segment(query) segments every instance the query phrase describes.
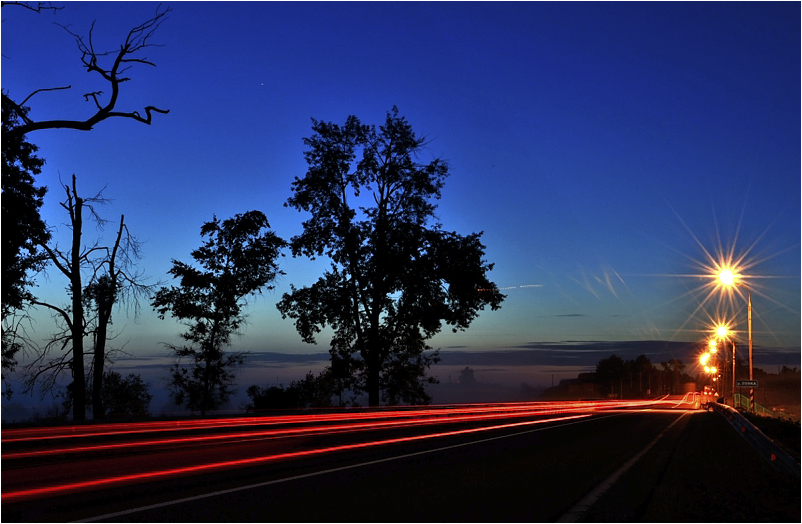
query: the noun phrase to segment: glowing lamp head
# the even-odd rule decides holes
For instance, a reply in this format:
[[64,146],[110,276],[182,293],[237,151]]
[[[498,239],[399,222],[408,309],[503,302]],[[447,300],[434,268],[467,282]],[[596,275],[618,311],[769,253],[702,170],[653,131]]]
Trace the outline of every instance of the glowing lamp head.
[[718,371],[716,367],[710,367],[710,373],[714,374],[718,373],[716,372]]
[[709,349],[710,353],[716,353],[717,349],[717,344],[715,340],[710,340],[709,343]]
[[700,362],[703,366],[707,366],[706,365],[710,355],[707,353],[705,353],[700,356]]
[[716,336],[720,338],[724,338],[727,337],[728,331],[727,327],[725,326],[717,326],[716,329]]
[[730,286],[734,284],[734,276],[731,270],[727,269],[723,270],[719,273],[719,279],[722,284]]

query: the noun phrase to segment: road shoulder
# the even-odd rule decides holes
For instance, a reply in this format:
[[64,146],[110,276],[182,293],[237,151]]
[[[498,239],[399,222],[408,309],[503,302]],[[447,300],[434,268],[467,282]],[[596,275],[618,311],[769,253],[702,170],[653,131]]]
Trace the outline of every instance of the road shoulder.
[[[647,453],[585,516],[584,521],[699,522],[800,522],[800,480],[777,471],[765,462],[725,420],[721,415],[711,412],[694,412],[685,424],[678,425]],[[622,514],[620,499],[638,497],[642,500],[635,513]]]

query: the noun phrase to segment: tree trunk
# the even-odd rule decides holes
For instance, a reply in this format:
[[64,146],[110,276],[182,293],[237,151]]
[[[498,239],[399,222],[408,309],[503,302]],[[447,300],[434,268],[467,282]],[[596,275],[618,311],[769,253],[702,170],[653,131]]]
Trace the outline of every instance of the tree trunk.
[[107,325],[99,326],[97,331],[94,352],[92,400],[92,407],[93,419],[97,420],[105,418],[105,412],[102,400],[102,385],[104,366],[105,340],[107,329]]
[[73,195],[75,199],[73,207],[72,225],[73,235],[71,258],[72,324],[73,357],[72,361],[73,381],[73,421],[85,420],[86,386],[85,382],[83,345],[84,325],[81,274],[81,244],[82,212],[83,200],[77,196],[75,177],[73,174]]
[[204,366],[203,370],[201,394],[200,405],[200,413],[202,417],[206,414],[207,404],[209,400],[210,375],[211,357],[209,349],[207,348],[203,355],[203,360]]
[[369,407],[375,407],[380,405],[380,401],[379,366],[374,362],[368,362],[368,372],[367,385],[369,401]]
[[105,348],[112,309],[116,301],[117,283],[118,275],[116,271],[116,257],[124,227],[124,216],[122,214],[117,236],[108,264],[109,288],[105,289],[101,288],[99,294],[96,298],[98,306],[98,326],[95,340],[93,378],[93,419],[105,419],[105,412],[102,400],[103,375],[105,364]]

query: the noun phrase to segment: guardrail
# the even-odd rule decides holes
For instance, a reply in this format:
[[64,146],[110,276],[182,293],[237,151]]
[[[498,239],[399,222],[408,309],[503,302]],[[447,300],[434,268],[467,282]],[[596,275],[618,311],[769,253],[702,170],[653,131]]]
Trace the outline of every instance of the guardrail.
[[[754,411],[756,414],[793,421],[794,417],[784,412],[771,410],[755,402],[754,405]],[[733,399],[733,407],[738,408],[742,408],[746,411],[750,411],[750,401],[748,397],[735,392]]]
[[735,409],[727,405],[710,402],[707,407],[722,415],[757,452],[763,458],[776,469],[800,478],[800,464],[778,446]]

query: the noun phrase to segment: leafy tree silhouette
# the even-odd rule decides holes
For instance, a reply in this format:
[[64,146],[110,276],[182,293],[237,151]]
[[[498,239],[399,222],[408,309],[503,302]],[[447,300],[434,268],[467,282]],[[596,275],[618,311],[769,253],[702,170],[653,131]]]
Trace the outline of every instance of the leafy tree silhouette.
[[504,297],[486,276],[493,266],[485,261],[480,232],[464,236],[443,230],[434,215],[449,166],[439,158],[423,164],[416,161],[425,147],[425,139],[417,137],[395,106],[378,130],[350,115],[344,126],[313,120],[313,135],[305,140],[308,172],[292,183],[294,193],[285,204],[313,215],[303,223],[303,232],[290,240],[293,256],[326,256],[331,260],[331,267],[315,284],[285,293],[277,306],[283,317],[294,318],[297,331],[306,343],[315,343],[315,336],[327,324],[335,331],[329,349],[338,369],[346,369],[354,379],[353,389],[367,392],[371,407],[379,404],[382,391],[386,402],[429,403],[423,384],[436,381],[425,373],[440,357],[425,342],[440,331],[444,322],[455,331],[465,329],[486,305],[498,310]]
[[[277,259],[286,242],[269,229],[267,218],[261,211],[250,211],[220,222],[217,217],[201,226],[201,236],[208,238],[203,246],[193,251],[191,255],[200,268],[175,260],[168,273],[179,280],[179,287],[163,287],[153,296],[152,305],[162,319],[169,313],[190,328],[180,336],[190,344],[182,346],[168,345],[173,351],[176,361],[170,372],[171,395],[177,404],[187,403],[190,410],[205,413],[226,401],[233,391],[234,369],[243,363],[246,354],[241,352],[226,353],[224,349],[245,320],[242,311],[248,296],[273,287],[270,283],[283,272],[278,269]],[[189,368],[183,364],[182,358],[190,361]]]

